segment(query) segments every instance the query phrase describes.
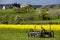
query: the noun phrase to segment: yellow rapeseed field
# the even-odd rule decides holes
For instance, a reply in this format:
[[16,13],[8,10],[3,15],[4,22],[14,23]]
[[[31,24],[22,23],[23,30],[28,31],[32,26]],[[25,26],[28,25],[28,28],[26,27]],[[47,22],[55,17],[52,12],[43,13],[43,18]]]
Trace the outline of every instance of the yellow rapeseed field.
[[[0,28],[8,28],[19,29],[32,29],[30,28],[34,29],[35,25],[32,24],[28,25],[29,24],[21,25],[19,23],[19,25],[7,24],[9,25],[4,24],[0,24]],[[60,24],[55,24],[51,25],[51,29],[54,30],[60,30]],[[42,26],[44,28],[49,30],[50,26],[50,25],[46,24],[45,25],[36,25],[36,29],[40,29],[41,27]]]

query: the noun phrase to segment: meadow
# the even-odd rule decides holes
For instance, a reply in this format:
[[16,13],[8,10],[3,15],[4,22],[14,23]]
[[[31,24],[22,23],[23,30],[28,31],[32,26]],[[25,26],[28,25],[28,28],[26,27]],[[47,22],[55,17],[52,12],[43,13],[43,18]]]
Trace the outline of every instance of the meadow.
[[[10,25],[7,25],[3,24],[5,25],[1,24],[0,27],[0,40],[60,40],[60,25],[59,24],[57,25],[53,24],[55,25],[51,25],[52,27],[51,27],[54,32],[54,38],[42,38],[34,37],[36,38],[32,37],[28,37],[27,34],[30,28],[34,29],[34,27],[35,25],[31,25],[33,24],[29,25],[25,24],[27,25],[12,25],[8,24]],[[48,29],[49,31],[49,27],[50,25],[42,25],[46,30]],[[36,24],[36,29],[40,29],[41,25],[37,25]]]
[[[18,10],[17,7],[15,7],[13,6],[13,8],[12,9],[9,8],[4,10],[0,9],[0,40],[60,40],[60,24],[59,23],[60,23],[60,7],[58,8],[56,7],[56,8],[51,8],[49,6],[42,6],[41,8],[30,7],[29,5],[28,7],[20,8]],[[36,26],[36,30],[40,30],[41,29],[41,25],[44,29],[49,30],[50,29],[50,26],[51,26],[51,30],[53,30],[54,31],[54,38],[38,38],[38,37],[33,38],[33,37],[28,37],[27,34],[28,33],[29,29],[34,29],[35,27]],[[49,25],[49,22],[51,25]],[[51,22],[51,23],[50,23]],[[36,24],[36,25],[35,25]],[[38,24],[39,24],[39,25]]]
[[28,30],[23,29],[25,30],[15,29],[0,29],[0,40],[60,40],[60,31],[54,31],[55,35],[54,33],[54,38],[42,38],[34,37],[36,38],[30,37],[27,36],[27,32],[26,31]]
[[[27,24],[28,23],[28,24],[34,24],[36,22],[37,24],[40,24],[40,23],[49,23],[49,22],[52,22],[52,23],[60,23],[60,9],[53,9],[53,8],[51,9],[51,8],[49,8],[49,12],[51,12],[51,13],[46,14],[46,18],[44,19],[45,16],[43,17],[43,15],[45,15],[46,11],[45,12],[43,11],[42,13],[40,13],[42,9],[41,8],[37,8],[38,9],[32,10],[32,9],[30,9],[30,12],[28,11],[28,12],[20,12],[20,9],[19,12],[16,12],[16,10],[13,9],[5,9],[5,10],[0,9],[0,24],[6,24],[6,22],[7,22],[7,24]],[[57,12],[54,11],[57,10]],[[19,19],[17,20],[17,18]],[[50,18],[49,20],[48,18]],[[5,22],[5,21],[7,21]],[[22,10],[22,9],[21,9]],[[18,11],[18,10],[17,10]],[[25,10],[24,10],[25,11]],[[32,10],[32,11],[31,11]],[[37,11],[37,12],[36,11]],[[59,11],[59,12],[58,11]],[[19,17],[19,18],[18,18]],[[47,19],[46,18],[47,18]]]

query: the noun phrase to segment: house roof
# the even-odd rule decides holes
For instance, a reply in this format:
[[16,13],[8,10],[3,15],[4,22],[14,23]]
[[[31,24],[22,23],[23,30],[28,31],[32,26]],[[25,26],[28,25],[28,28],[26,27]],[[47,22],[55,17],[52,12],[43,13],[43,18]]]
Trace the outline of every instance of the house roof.
[[48,4],[46,5],[55,4],[60,4],[60,0],[0,0],[0,4],[7,4],[18,3],[22,4],[23,3],[28,3],[32,5],[44,5]]

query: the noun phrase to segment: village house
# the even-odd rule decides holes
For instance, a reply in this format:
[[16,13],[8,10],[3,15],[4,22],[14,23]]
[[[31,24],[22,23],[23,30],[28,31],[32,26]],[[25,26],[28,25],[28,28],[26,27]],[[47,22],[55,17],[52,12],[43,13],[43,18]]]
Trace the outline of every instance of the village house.
[[6,9],[10,7],[12,5],[10,4],[0,4],[0,9]]
[[22,8],[30,5],[26,3],[19,4],[15,3],[13,4],[0,4],[0,9],[6,9],[12,6],[13,6],[17,7]]
[[25,7],[30,5],[26,3],[22,3],[20,6],[20,8]]

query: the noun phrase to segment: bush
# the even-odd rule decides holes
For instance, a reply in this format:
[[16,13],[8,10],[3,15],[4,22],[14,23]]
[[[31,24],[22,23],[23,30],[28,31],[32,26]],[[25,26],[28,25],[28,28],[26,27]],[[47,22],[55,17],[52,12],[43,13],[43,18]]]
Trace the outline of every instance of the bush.
[[2,22],[2,24],[8,24],[8,20],[7,19],[3,19]]
[[34,21],[36,19],[33,17],[28,17],[28,20],[30,20]]
[[20,13],[19,8],[15,7],[13,7],[14,12],[19,13]]
[[23,21],[22,20],[21,16],[17,15],[16,15],[14,19],[15,20],[15,24],[19,24],[21,22],[19,21]]
[[42,16],[42,19],[45,20],[51,20],[51,18],[47,16],[50,16],[46,14]]

